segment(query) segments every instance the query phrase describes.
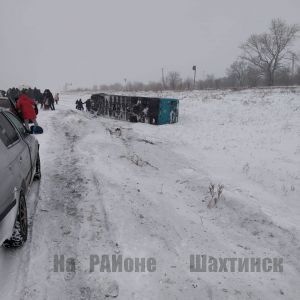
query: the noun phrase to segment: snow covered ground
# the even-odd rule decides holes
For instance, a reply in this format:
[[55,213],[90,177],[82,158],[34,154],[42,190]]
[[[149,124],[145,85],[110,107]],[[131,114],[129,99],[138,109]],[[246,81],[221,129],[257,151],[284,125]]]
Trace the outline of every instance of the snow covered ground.
[[[63,95],[56,111],[41,111],[38,119],[46,132],[38,137],[41,145],[42,179],[40,184],[34,183],[28,201],[30,220],[30,238],[21,250],[9,251],[0,248],[0,299],[7,299],[135,299],[298,299],[300,292],[299,281],[300,267],[300,88],[288,89],[259,89],[240,91],[205,91],[158,94],[180,99],[179,124],[157,126],[129,123],[93,116],[85,112],[76,111],[74,101],[80,97],[86,99],[88,95]],[[221,258],[283,258],[283,272],[190,272],[190,257],[193,253]],[[90,256],[103,254],[137,258],[156,258],[156,272],[100,272],[98,265],[92,273],[89,269]],[[54,255],[63,255],[67,258],[76,258],[76,272],[54,272]],[[216,206],[208,209],[210,198],[208,191],[210,183],[224,185],[224,190]],[[152,93],[139,93],[146,96]]]

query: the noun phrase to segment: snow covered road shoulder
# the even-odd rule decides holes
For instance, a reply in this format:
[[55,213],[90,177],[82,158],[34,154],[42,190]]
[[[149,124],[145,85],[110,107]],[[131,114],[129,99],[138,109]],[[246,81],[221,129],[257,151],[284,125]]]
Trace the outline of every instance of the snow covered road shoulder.
[[[0,287],[5,299],[178,299],[296,299],[299,294],[300,256],[300,129],[300,89],[251,90],[236,92],[213,91],[170,93],[165,96],[180,98],[179,123],[170,125],[154,126],[139,123],[135,124],[97,117],[75,110],[75,101],[78,95],[64,95],[55,111],[40,111],[39,120],[45,132],[38,137],[41,145],[42,179],[40,185],[34,184],[29,200],[31,224],[30,239],[22,249],[13,252],[0,249]],[[283,258],[283,272],[190,272],[190,255],[198,254],[222,258]],[[90,273],[90,255],[120,255],[132,258],[155,258],[156,272],[101,272],[99,265]],[[76,271],[55,272],[55,255],[75,259]],[[224,190],[216,207],[209,209],[208,204],[211,199],[208,190],[210,183],[224,185]]]

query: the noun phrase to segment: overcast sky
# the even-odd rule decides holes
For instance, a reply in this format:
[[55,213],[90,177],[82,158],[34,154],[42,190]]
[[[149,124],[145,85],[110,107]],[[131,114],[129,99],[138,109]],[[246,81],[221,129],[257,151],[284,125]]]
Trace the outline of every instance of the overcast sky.
[[26,84],[43,88],[48,87],[58,89],[63,87],[64,83],[71,82],[74,87],[117,82],[123,83],[125,77],[129,81],[141,81],[160,80],[162,67],[167,71],[179,71],[183,77],[192,76],[192,65],[197,65],[199,78],[212,73],[218,76],[224,75],[227,68],[239,53],[239,45],[252,33],[260,33],[267,30],[272,18],[281,18],[290,23],[300,23],[300,0],[294,0],[90,0],[0,0],[0,89]]

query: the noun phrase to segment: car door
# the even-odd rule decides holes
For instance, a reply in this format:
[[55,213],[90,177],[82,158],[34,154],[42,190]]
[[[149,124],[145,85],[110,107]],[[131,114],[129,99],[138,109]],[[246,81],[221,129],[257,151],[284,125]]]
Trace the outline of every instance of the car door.
[[4,219],[7,214],[16,204],[16,200],[14,196],[15,190],[21,187],[22,178],[18,171],[20,169],[19,166],[18,156],[19,150],[16,146],[18,142],[19,137],[11,131],[7,125],[10,125],[2,114],[0,112],[0,222]]
[[23,140],[20,134],[10,121],[8,116],[15,118],[11,113],[7,112],[2,113],[3,118],[2,118],[1,122],[5,129],[7,136],[13,141],[8,147],[9,153],[13,158],[17,158],[17,162],[18,172],[22,177],[25,182],[27,187],[31,179],[32,172],[31,169],[31,162],[30,151],[28,146]]
[[26,185],[29,185],[33,174],[32,173],[33,168],[35,160],[35,157],[32,157],[32,153],[36,153],[36,150],[34,149],[35,143],[32,142],[33,137],[29,134],[24,126],[16,116],[9,112],[4,112],[4,114],[17,131],[21,139],[20,143],[23,144],[22,151],[20,158],[19,157],[21,170],[26,179]]

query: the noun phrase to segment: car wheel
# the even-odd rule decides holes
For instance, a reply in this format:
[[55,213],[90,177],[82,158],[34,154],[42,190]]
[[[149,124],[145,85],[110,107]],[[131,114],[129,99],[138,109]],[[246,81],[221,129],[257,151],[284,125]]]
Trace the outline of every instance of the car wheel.
[[36,166],[35,171],[34,180],[40,180],[41,178],[41,166],[39,153],[38,153],[36,162]]
[[6,248],[15,248],[23,246],[27,239],[28,231],[27,207],[25,197],[22,192],[20,195],[18,211],[13,231],[11,238],[4,241],[3,246]]

